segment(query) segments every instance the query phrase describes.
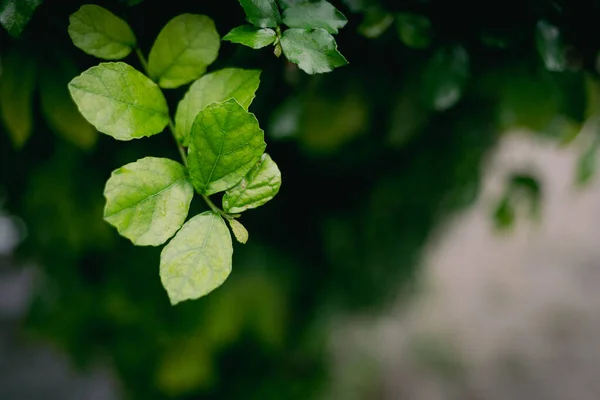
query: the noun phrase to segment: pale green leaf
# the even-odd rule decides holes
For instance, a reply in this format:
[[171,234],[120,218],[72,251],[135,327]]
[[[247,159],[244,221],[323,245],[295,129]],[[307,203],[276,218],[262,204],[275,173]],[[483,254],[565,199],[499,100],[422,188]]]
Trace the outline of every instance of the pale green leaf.
[[260,128],[255,116],[247,111],[233,98],[225,102],[213,104],[205,108],[196,118],[192,127],[188,152],[188,164],[193,185],[198,192],[207,195],[226,190],[236,185],[257,162],[265,149],[264,133]]
[[337,34],[339,29],[346,25],[347,21],[346,17],[330,3],[324,0],[320,0],[315,2],[304,2],[286,9],[283,14],[283,23],[292,28],[300,28],[304,29],[321,28],[332,34]]
[[107,134],[119,140],[129,140],[153,135],[162,132],[169,120],[167,103],[161,91],[156,84],[140,72],[127,64],[120,62],[114,63],[102,63],[85,71],[69,83],[69,90],[82,115],[99,131]]
[[172,160],[164,158],[147,157],[114,170],[106,184],[104,192],[106,199],[106,205],[104,211],[104,219],[116,228],[121,235],[131,240],[135,245],[146,246],[157,246],[164,243],[181,227],[187,216],[190,203],[194,193],[184,166]]
[[109,11],[102,7],[87,3],[69,17],[70,23],[68,28],[68,32],[75,46],[76,46],[88,54],[102,59],[113,60],[121,59],[127,56],[133,49],[136,45],[136,39],[134,33],[126,22]]
[[43,0],[5,0],[0,2],[0,23],[8,32],[11,36],[16,37],[20,36],[29,21],[33,15],[37,7],[41,4]]
[[5,127],[12,141],[15,148],[21,148],[30,136],[33,128],[33,107],[32,103],[36,80],[36,66],[35,61],[25,51],[15,48],[4,57],[2,59],[2,73],[0,76],[0,116]]
[[281,22],[281,17],[275,0],[238,0],[244,9],[248,22],[258,27],[264,28],[268,27],[273,28],[277,27]]
[[188,14],[182,14],[169,21],[159,34],[149,54],[148,71],[151,78],[164,88],[176,88],[197,79],[205,73],[207,66],[216,60],[220,45],[220,38],[212,19],[204,15]]
[[312,31],[308,31],[301,29],[289,29],[284,31],[280,41],[284,54],[289,61],[297,64],[304,71],[309,74],[323,73],[332,71],[333,69],[348,64],[347,60],[338,52],[336,43],[333,37],[328,32],[321,28],[318,28]]
[[243,25],[233,29],[222,39],[235,43],[239,43],[257,50],[273,43],[276,38],[276,32],[269,28],[259,28],[249,25]]
[[48,67],[42,69],[40,79],[40,99],[41,111],[49,127],[58,135],[82,149],[91,149],[95,144],[98,137],[98,133],[94,127],[89,123],[85,119],[79,112],[68,91],[68,80],[76,74],[76,70],[74,66],[66,61],[65,56],[61,57],[62,66],[56,69],[52,69]]
[[221,285],[231,273],[233,248],[230,233],[222,217],[212,211],[207,211],[190,219],[164,248],[161,254],[160,267],[161,282],[166,290],[172,305],[185,300],[196,299],[209,293]]
[[236,99],[246,111],[254,98],[260,82],[260,70],[247,70],[236,68],[226,68],[211,73],[204,76],[192,84],[178,106],[175,117],[176,131],[176,135],[179,141],[183,145],[187,147],[192,125],[198,113],[211,104],[228,100],[232,98]]
[[238,184],[227,191],[223,197],[223,209],[229,213],[239,213],[249,209],[256,208],[264,204],[273,198],[279,191],[281,184],[281,174],[277,166],[268,154],[264,153],[259,161]]
[[239,243],[245,244],[247,241],[249,236],[248,232],[244,226],[238,221],[234,219],[229,219],[228,221],[230,225],[232,231],[236,239]]

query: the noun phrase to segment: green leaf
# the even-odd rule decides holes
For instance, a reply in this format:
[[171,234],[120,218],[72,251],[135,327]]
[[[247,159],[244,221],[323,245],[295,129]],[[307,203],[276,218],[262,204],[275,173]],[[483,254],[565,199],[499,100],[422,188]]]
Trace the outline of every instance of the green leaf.
[[536,26],[536,48],[546,67],[549,71],[558,72],[565,71],[567,67],[566,47],[565,45],[563,36],[558,27],[555,26],[544,20],[540,20]]
[[280,41],[284,54],[289,61],[297,64],[304,71],[309,74],[323,73],[332,71],[333,69],[348,64],[347,60],[338,52],[336,43],[333,37],[328,32],[321,28],[318,28],[312,31],[308,31],[301,29],[289,29],[284,31]]
[[276,32],[269,28],[259,28],[249,25],[243,25],[233,29],[222,39],[235,43],[239,43],[257,50],[273,43],[276,38]]
[[53,69],[47,66],[41,71],[40,84],[40,99],[41,111],[49,127],[58,135],[82,149],[91,149],[95,144],[98,137],[98,133],[94,127],[89,123],[85,119],[79,112],[68,91],[68,82],[76,73],[75,66],[69,63],[63,55],[60,59],[62,64],[59,68]]
[[221,285],[227,278],[231,271],[233,251],[231,237],[227,227],[221,216],[211,211],[207,211],[190,219],[164,248],[161,254],[160,273],[162,283],[167,292],[172,305],[188,299],[196,299],[209,293]]
[[99,131],[107,134],[119,140],[129,140],[153,135],[162,132],[169,120],[167,103],[161,91],[156,84],[140,72],[127,64],[120,62],[114,63],[102,63],[85,71],[69,83],[69,90],[82,115]]
[[324,0],[314,2],[305,2],[286,9],[283,14],[283,23],[292,28],[300,28],[304,29],[321,28],[325,29],[328,33],[337,34],[339,29],[346,25],[347,21],[346,17],[330,3]]
[[222,102],[232,98],[236,99],[246,111],[254,98],[260,82],[260,76],[261,72],[258,70],[247,70],[236,68],[225,68],[206,75],[202,77],[192,84],[178,106],[175,117],[176,131],[176,135],[178,140],[182,145],[187,147],[192,125],[197,115],[209,105],[218,102]]
[[362,35],[368,38],[376,38],[382,35],[392,24],[394,20],[393,15],[379,8],[374,8],[366,12],[364,20],[361,23],[358,28],[358,32]]
[[433,34],[430,20],[426,17],[418,14],[408,13],[401,13],[396,16],[396,25],[398,34],[403,43],[410,48],[422,49],[428,47],[431,43]]
[[247,241],[249,236],[248,232],[244,226],[238,221],[234,219],[229,219],[228,221],[236,239],[239,243],[245,244]]
[[465,49],[459,45],[453,45],[455,46],[443,47],[437,50],[429,61],[423,74],[423,87],[422,92],[426,104],[432,109],[438,111],[442,111],[448,109],[456,104],[461,97],[470,73],[469,60],[469,55]]
[[277,2],[279,6],[280,9],[285,11],[287,9],[291,7],[295,7],[307,1],[308,0],[278,0]]
[[133,49],[136,45],[136,38],[133,32],[127,23],[123,20],[104,8],[93,4],[86,4],[69,17],[70,23],[68,28],[68,32],[75,46],[79,48],[88,54],[102,59],[113,60],[121,59],[127,56]]
[[593,145],[589,146],[583,154],[581,154],[577,162],[576,173],[576,180],[577,184],[582,185],[589,183],[595,172],[597,168],[597,155],[599,144],[597,140]]
[[25,51],[15,48],[2,59],[2,72],[0,76],[0,117],[13,143],[14,147],[18,149],[22,147],[30,136],[33,128],[33,108],[32,103],[36,80],[36,62]]
[[106,185],[104,192],[106,199],[106,205],[104,211],[104,219],[118,230],[121,235],[131,240],[135,245],[144,246],[148,245],[155,246],[161,245],[177,231],[185,221],[194,192],[184,166],[172,160],[164,158],[146,157],[124,166],[113,171]]
[[148,71],[151,78],[164,88],[176,88],[197,79],[205,73],[207,66],[216,60],[220,45],[220,38],[212,19],[204,15],[188,14],[182,14],[169,21],[159,34],[149,54]]
[[199,113],[194,122],[191,133],[188,154],[188,164],[193,185],[198,192],[207,195],[226,190],[237,184],[257,162],[265,149],[264,134],[260,128],[255,116],[247,111],[233,98],[225,102],[212,104]]
[[275,0],[239,0],[245,12],[247,21],[256,26],[262,28],[267,28],[265,27],[273,28],[277,27],[281,22],[281,17]]
[[0,2],[0,23],[8,32],[11,36],[16,37],[20,36],[36,9],[44,0],[5,0]]
[[281,184],[281,174],[277,166],[268,154],[264,153],[259,161],[237,185],[227,191],[223,197],[223,210],[229,213],[239,213],[249,209],[256,208],[264,204],[273,198],[279,191]]

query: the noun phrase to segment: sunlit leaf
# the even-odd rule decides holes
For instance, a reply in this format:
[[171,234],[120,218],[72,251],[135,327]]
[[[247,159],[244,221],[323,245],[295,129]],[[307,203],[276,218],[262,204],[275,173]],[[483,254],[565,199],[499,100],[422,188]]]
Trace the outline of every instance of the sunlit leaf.
[[98,137],[98,133],[94,127],[89,123],[85,119],[79,112],[68,91],[68,83],[71,78],[76,75],[76,71],[75,66],[69,63],[63,56],[61,62],[61,66],[54,69],[47,66],[41,70],[40,77],[40,101],[41,111],[49,127],[58,135],[82,149],[91,149],[95,144]]
[[273,43],[276,38],[276,32],[269,28],[259,28],[249,25],[243,25],[233,29],[222,39],[230,42],[242,44],[255,49],[260,49]]
[[74,44],[86,53],[102,59],[113,60],[121,59],[127,56],[133,49],[136,45],[136,39],[134,33],[126,22],[109,11],[102,7],[87,3],[69,17],[70,23],[68,29],[69,34]]
[[279,191],[281,184],[281,174],[277,166],[268,154],[264,153],[259,161],[246,175],[237,185],[226,191],[223,197],[223,209],[229,213],[239,213],[243,211],[261,206],[273,198]]
[[255,116],[247,111],[233,98],[225,102],[213,104],[205,108],[196,118],[192,127],[188,152],[188,160],[191,179],[196,191],[208,195],[229,189],[238,183],[257,162],[265,149],[264,134],[260,128]]
[[220,45],[220,38],[212,19],[204,15],[182,14],[169,21],[159,34],[150,52],[148,63],[148,71],[151,78],[164,88],[175,88],[193,81],[205,73],[207,66],[216,60]]
[[36,9],[44,0],[4,0],[0,2],[0,24],[8,31],[11,36],[16,37],[20,36],[29,21],[33,15]]
[[120,62],[114,63],[102,63],[85,71],[69,83],[69,90],[82,115],[101,132],[105,133],[119,140],[129,140],[153,135],[161,132],[168,123],[169,119],[167,103],[161,91],[156,84],[140,72],[127,64]]
[[234,219],[229,219],[228,221],[229,223],[234,236],[239,243],[245,244],[247,241],[249,236],[248,232],[244,226],[238,221]]
[[21,148],[26,142],[30,136],[33,128],[33,105],[32,103],[36,80],[36,67],[35,60],[30,57],[26,52],[19,48],[15,48],[2,59],[2,73],[0,76],[0,116],[15,148]]
[[320,27],[312,31],[308,31],[301,29],[289,29],[284,31],[280,41],[284,54],[289,61],[297,64],[304,71],[309,74],[323,73],[332,71],[334,68],[342,66],[348,63],[342,54],[338,52],[336,43],[333,37],[325,30]]
[[104,212],[104,219],[112,225],[116,227],[121,235],[129,239],[136,245],[144,246],[149,245],[156,246],[162,244],[167,240],[181,227],[187,216],[190,203],[193,196],[193,188],[189,180],[184,166],[174,161],[164,158],[147,157],[114,170],[106,184],[104,192],[106,199],[106,204]]
[[233,251],[231,237],[227,227],[221,216],[211,211],[207,211],[190,219],[164,248],[161,254],[160,273],[162,283],[173,305],[185,300],[196,299],[209,293],[221,285],[227,278],[231,272]]
[[310,29],[315,28],[322,28],[332,34],[336,34],[340,28],[346,25],[347,21],[346,17],[330,3],[324,0],[319,0],[315,2],[304,2],[293,6],[286,9],[283,14],[283,23],[292,28]]
[[276,28],[281,22],[281,17],[275,0],[238,0],[244,9],[247,21],[258,27],[265,28]]
[[192,84],[188,91],[178,105],[175,117],[176,131],[176,135],[178,139],[184,146],[188,145],[189,137],[194,120],[199,112],[209,105],[218,102],[222,102],[234,98],[246,111],[254,98],[260,82],[260,70],[248,70],[237,68],[224,68],[206,75],[202,77]]

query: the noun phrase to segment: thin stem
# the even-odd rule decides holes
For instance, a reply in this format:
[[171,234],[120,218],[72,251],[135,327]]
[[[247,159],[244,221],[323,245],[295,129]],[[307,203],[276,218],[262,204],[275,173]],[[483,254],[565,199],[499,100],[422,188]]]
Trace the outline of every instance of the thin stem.
[[135,52],[140,62],[145,73],[148,75],[148,65],[147,61],[144,56],[139,47],[135,47]]

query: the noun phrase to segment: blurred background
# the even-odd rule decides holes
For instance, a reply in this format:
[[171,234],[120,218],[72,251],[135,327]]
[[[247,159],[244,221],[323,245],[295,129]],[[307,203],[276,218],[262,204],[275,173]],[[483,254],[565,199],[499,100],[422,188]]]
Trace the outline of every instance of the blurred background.
[[[460,0],[332,0],[350,21],[337,37],[339,48],[351,64],[324,75],[308,76],[267,49],[257,51],[223,41],[214,70],[227,66],[262,69],[261,84],[251,108],[265,132],[268,149],[283,173],[282,190],[272,202],[243,216],[251,238],[246,245],[235,245],[233,272],[224,285],[206,297],[171,307],[158,275],[159,248],[134,247],[102,219],[104,183],[114,169],[145,156],[179,157],[169,134],[123,143],[96,132],[78,113],[65,86],[71,78],[98,62],[72,45],[67,33],[68,16],[86,2],[77,0],[0,0],[0,242],[0,399],[219,399],[598,400],[600,395],[600,183],[595,173],[600,142],[599,1],[536,0],[471,3]],[[213,17],[222,36],[245,19],[237,0],[205,2],[142,0],[96,1],[130,23],[146,55],[163,24],[184,11]],[[186,89],[166,91],[172,111]],[[193,201],[190,216],[204,210],[204,203]],[[133,54],[126,61],[140,68]]]

